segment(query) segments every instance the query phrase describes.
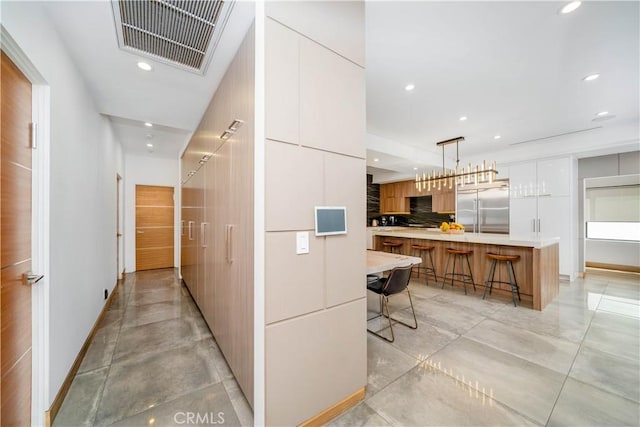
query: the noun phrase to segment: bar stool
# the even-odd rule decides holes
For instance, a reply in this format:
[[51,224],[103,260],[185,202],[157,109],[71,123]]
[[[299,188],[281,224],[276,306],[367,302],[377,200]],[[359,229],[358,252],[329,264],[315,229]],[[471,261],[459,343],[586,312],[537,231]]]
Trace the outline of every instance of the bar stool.
[[387,252],[396,253],[400,253],[400,249],[399,248],[404,244],[400,241],[384,241],[383,244],[386,253]]
[[[418,265],[413,267],[417,272],[419,279],[420,275],[420,271],[423,270],[426,278],[426,284],[428,287],[428,277],[430,272],[433,276],[435,281],[437,282],[437,277],[433,260],[432,256],[432,252],[435,248],[434,246],[430,246],[415,244],[411,245],[412,252],[412,256],[416,256],[421,258],[423,262],[422,266]],[[428,254],[428,258],[431,266],[429,267],[423,254],[426,252]]]
[[[466,281],[469,279],[473,287],[475,293],[476,289],[470,266],[469,255],[473,254],[473,251],[469,250],[462,250],[450,248],[447,248],[448,255],[443,278],[442,287],[443,288],[448,277],[451,277],[451,287],[453,285],[455,277],[460,277],[463,283],[465,295],[467,294]],[[453,255],[453,267],[450,273],[447,272],[450,259]],[[460,272],[456,274],[456,260],[459,259],[460,268]],[[468,274],[465,273],[464,264],[465,259],[468,269]]]
[[[494,283],[501,283],[510,285],[514,306],[517,306],[514,291],[517,292],[518,300],[521,301],[519,289],[516,279],[515,273],[512,262],[520,260],[520,255],[504,255],[489,253],[487,253],[487,258],[492,261],[488,273],[482,298],[485,299],[486,292],[488,286],[490,295],[491,295],[492,288]],[[506,262],[506,268],[509,278],[509,282],[494,280],[496,266],[498,262]]]

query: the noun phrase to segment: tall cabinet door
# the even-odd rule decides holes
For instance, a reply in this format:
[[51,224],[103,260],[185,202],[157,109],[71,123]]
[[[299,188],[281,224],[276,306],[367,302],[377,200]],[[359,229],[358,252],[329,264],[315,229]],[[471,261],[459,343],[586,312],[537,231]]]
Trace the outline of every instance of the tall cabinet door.
[[183,267],[182,272],[182,277],[184,282],[191,293],[194,294],[195,264],[195,230],[194,197],[193,176],[182,186],[182,205],[183,219],[185,226],[185,231],[184,244],[182,250]]
[[514,198],[510,200],[509,215],[509,230],[510,234],[518,236],[525,236],[536,232],[537,228],[537,199],[534,197],[529,197],[525,198]]
[[572,224],[571,215],[571,201],[569,196],[564,196],[560,197],[538,197],[538,211],[539,231],[542,236],[549,236],[560,237],[559,252],[559,273],[565,275],[571,275],[572,271],[572,227],[576,226]]
[[205,275],[204,268],[203,226],[204,220],[204,172],[201,167],[193,177],[194,185],[194,200],[195,227],[194,231],[195,243],[194,253],[195,257],[195,285],[192,294],[198,306],[202,309],[202,304],[203,300]]
[[213,222],[211,226],[213,235],[214,255],[213,264],[215,272],[213,290],[215,297],[213,308],[213,323],[212,327],[216,340],[223,351],[230,344],[231,328],[233,314],[230,302],[231,274],[230,270],[231,250],[230,234],[234,231],[229,230],[230,218],[230,198],[231,144],[227,141],[216,153],[213,159],[214,164],[213,179]]
[[252,139],[253,131],[247,123],[234,136],[232,145],[230,206],[231,210],[230,223],[230,243],[231,261],[229,265],[233,286],[229,289],[233,321],[231,325],[231,342],[227,354],[230,365],[247,398],[251,403],[253,396],[253,279],[253,240],[253,158]]
[[212,331],[214,330],[214,320],[213,316],[216,297],[214,282],[215,278],[214,259],[214,249],[215,245],[214,230],[215,219],[214,216],[215,190],[216,190],[214,173],[215,169],[215,161],[213,158],[200,169],[204,180],[204,215],[202,235],[204,241],[202,244],[204,261],[203,272],[204,272],[202,301],[200,309],[207,323]]

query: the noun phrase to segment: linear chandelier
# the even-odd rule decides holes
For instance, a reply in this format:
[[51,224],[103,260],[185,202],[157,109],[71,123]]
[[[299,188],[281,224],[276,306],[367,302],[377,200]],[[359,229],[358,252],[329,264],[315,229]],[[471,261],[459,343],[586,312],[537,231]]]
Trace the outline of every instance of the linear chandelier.
[[[443,161],[441,171],[437,172],[434,170],[430,173],[416,174],[416,189],[421,192],[426,189],[426,191],[448,189],[452,189],[454,185],[458,185],[462,187],[466,185],[478,185],[478,183],[493,182],[498,174],[495,161],[488,167],[486,160],[481,164],[474,167],[469,162],[468,167],[460,166],[459,153],[459,142],[463,141],[466,139],[463,136],[438,142],[436,145],[442,147],[442,155]],[[444,151],[445,145],[456,143],[456,162],[455,169],[446,169],[445,164],[445,156]]]

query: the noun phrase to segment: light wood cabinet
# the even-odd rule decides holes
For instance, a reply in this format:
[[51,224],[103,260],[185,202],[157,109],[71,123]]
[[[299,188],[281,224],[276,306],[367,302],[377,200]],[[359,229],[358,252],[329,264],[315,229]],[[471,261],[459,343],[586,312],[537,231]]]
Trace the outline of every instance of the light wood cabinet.
[[450,190],[436,190],[432,192],[432,211],[440,213],[454,213],[455,211],[456,198],[455,194],[455,188]]
[[[184,281],[213,334],[218,345],[249,403],[253,404],[253,183],[254,129],[253,125],[254,63],[253,30],[248,34],[221,82],[198,128],[183,155],[183,173],[192,169],[195,160],[198,167],[194,176],[183,178],[182,197],[182,219],[183,223],[181,271]],[[225,141],[219,137],[235,119],[243,120],[243,124]],[[208,162],[198,163],[204,154],[213,154]]]
[[405,196],[408,192],[405,185],[405,182],[399,182],[395,183],[383,184],[380,187],[380,214],[410,214],[410,203],[409,196]]
[[380,214],[410,214],[410,198],[413,197],[433,196],[432,208],[434,212],[445,213],[454,213],[456,200],[455,189],[448,190],[429,190],[425,189],[417,190],[415,180],[410,180],[393,183],[383,184],[380,185]]

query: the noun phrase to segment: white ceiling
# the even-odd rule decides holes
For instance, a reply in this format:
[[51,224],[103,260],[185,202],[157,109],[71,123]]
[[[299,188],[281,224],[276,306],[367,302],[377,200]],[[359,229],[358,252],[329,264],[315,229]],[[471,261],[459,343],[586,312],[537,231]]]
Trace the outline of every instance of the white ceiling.
[[[639,2],[585,2],[573,13],[562,15],[557,12],[566,2],[541,2],[367,2],[367,124],[369,133],[389,141],[386,153],[369,151],[368,165],[413,174],[414,166],[432,167],[414,158],[400,163],[395,156],[394,145],[404,144],[432,152],[440,160],[441,150],[435,142],[463,135],[467,140],[459,145],[461,162],[467,157],[492,159],[499,151],[506,160],[516,154],[520,157],[550,155],[561,151],[566,138],[554,138],[526,144],[520,142],[586,129],[600,128],[575,134],[575,139],[596,140],[589,144],[575,144],[579,152],[589,151],[598,142],[629,144],[629,139],[638,141],[639,101]],[[616,118],[599,122],[592,121],[600,111],[608,111]],[[627,132],[616,132],[613,141],[605,135],[613,127],[626,128]],[[600,78],[589,83],[581,79],[592,73],[601,73]],[[455,159],[455,146],[447,146],[446,157]],[[417,86],[411,93],[403,89],[408,82]]]
[[[83,75],[99,111],[112,119],[114,131],[128,153],[161,157],[177,157],[197,126],[219,82],[253,19],[253,6],[246,2],[236,2],[205,76],[130,53],[119,48],[111,1],[99,0],[95,1],[45,1],[45,6],[59,33],[69,50],[72,58]],[[151,72],[141,71],[136,65],[140,59],[154,66]],[[145,145],[150,142],[146,135],[153,135],[151,142],[154,146],[151,153]],[[153,123],[153,128],[144,127],[144,122]]]
[[[463,135],[467,140],[459,145],[462,162],[478,158],[514,159],[558,153],[585,153],[638,146],[639,100],[639,2],[584,2],[578,10],[565,16],[557,12],[567,2],[424,2],[368,1],[366,5],[368,164],[377,167],[409,176],[414,173],[413,167],[428,168],[441,164],[441,150],[434,145],[438,141]],[[47,2],[46,8],[94,96],[99,111],[112,118],[114,129],[128,153],[158,156],[176,156],[195,129],[217,85],[251,21],[253,6],[251,2],[237,2],[206,74],[202,76],[148,60],[155,68],[148,74],[136,68],[137,56],[118,48],[111,3],[105,1]],[[597,128],[566,137],[514,145],[519,142],[593,128]],[[605,110],[616,117],[602,122],[592,122],[597,112]],[[598,80],[583,83],[582,77],[595,72],[602,74]],[[147,152],[148,134],[153,134],[154,153]],[[414,92],[406,92],[403,87],[410,82],[416,85]],[[447,159],[455,158],[455,149],[447,147]],[[153,122],[154,128],[144,128],[143,121]],[[462,115],[469,117],[464,123],[457,119]]]

